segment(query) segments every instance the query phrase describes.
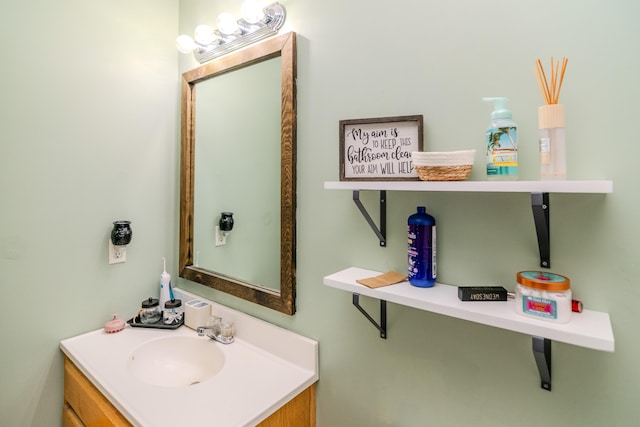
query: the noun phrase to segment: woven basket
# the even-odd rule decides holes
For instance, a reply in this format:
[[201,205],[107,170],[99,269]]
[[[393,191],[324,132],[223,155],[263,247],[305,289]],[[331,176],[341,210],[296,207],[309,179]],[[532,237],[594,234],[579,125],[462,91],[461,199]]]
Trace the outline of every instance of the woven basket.
[[456,166],[416,166],[415,168],[420,180],[427,181],[462,181],[468,178],[472,169],[473,165],[458,165]]

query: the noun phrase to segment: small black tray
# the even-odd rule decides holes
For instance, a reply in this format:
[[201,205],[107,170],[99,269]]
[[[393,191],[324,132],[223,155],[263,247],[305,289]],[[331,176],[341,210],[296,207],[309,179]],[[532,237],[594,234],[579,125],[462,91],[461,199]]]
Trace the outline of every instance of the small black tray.
[[135,316],[126,322],[133,327],[150,328],[163,329],[176,329],[184,324],[184,315],[179,323],[170,325],[165,325],[163,319],[163,315],[157,322],[153,323],[146,324],[140,322],[139,316]]

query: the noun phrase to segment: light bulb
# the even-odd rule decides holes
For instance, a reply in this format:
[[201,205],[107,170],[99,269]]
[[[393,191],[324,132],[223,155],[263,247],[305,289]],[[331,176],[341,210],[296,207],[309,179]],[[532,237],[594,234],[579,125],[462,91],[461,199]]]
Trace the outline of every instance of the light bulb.
[[177,37],[176,42],[176,46],[178,50],[182,53],[187,54],[193,52],[196,46],[194,40],[189,36],[184,34]]
[[234,16],[230,13],[225,12],[219,15],[217,19],[217,27],[220,32],[226,35],[230,35],[236,32],[238,28],[238,25],[236,21]]
[[265,15],[262,7],[257,0],[247,0],[243,2],[241,8],[242,16],[245,21],[251,24],[255,24],[263,19]]
[[201,24],[196,27],[194,31],[195,41],[202,45],[208,45],[214,42],[216,38],[212,28],[207,25]]

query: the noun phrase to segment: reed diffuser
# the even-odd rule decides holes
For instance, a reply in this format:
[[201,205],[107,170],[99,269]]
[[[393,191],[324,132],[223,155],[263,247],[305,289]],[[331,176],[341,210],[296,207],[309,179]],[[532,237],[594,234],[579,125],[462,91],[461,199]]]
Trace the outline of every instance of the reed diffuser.
[[536,62],[535,73],[538,85],[545,104],[538,109],[539,123],[540,180],[566,180],[566,155],[565,132],[565,114],[564,105],[558,102],[568,60],[564,57],[561,62],[555,61],[551,56],[550,77],[549,81],[539,58]]

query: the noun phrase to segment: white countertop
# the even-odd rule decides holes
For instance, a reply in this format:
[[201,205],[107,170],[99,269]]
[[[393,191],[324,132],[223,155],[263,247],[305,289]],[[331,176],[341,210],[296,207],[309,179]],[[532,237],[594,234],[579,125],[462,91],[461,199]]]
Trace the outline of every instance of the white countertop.
[[[239,312],[214,304],[215,312],[234,321],[236,329],[236,341],[228,345],[217,343],[226,358],[224,368],[210,379],[187,387],[161,387],[147,384],[134,377],[128,369],[128,361],[134,350],[144,343],[164,336],[187,335],[197,336],[196,332],[185,326],[172,330],[126,327],[122,332],[107,334],[101,329],[63,340],[60,348],[133,425],[154,427],[188,425],[213,425],[223,427],[254,426],[266,418],[291,399],[318,380],[318,342]],[[195,299],[211,302],[176,289],[184,301]]]

